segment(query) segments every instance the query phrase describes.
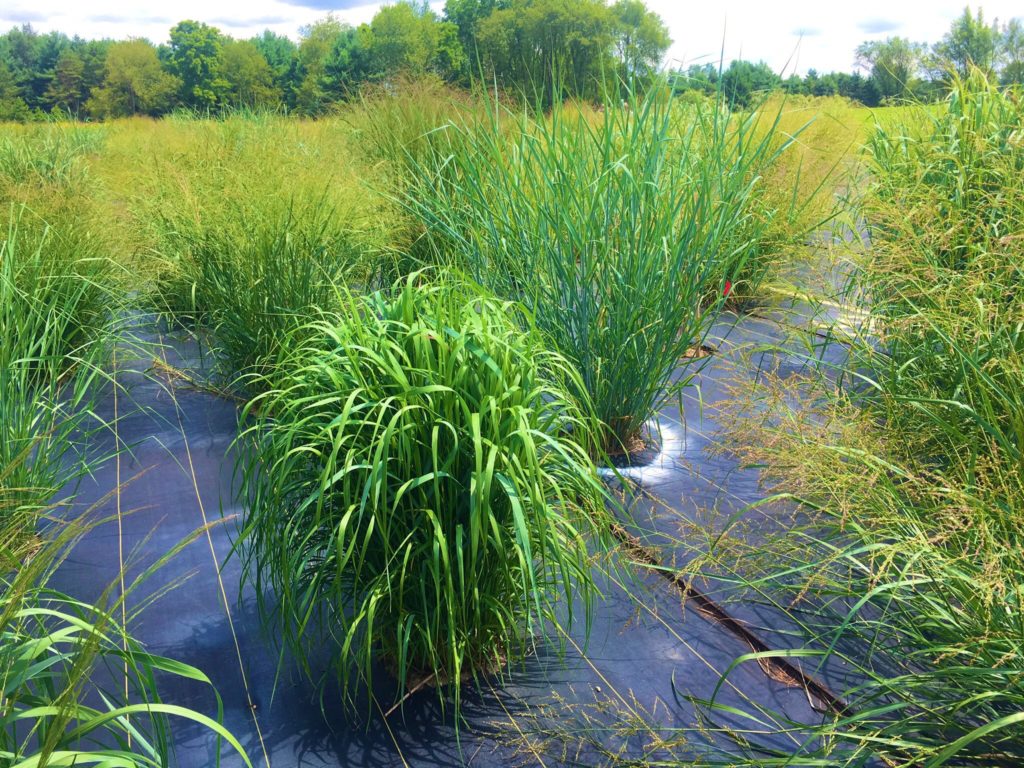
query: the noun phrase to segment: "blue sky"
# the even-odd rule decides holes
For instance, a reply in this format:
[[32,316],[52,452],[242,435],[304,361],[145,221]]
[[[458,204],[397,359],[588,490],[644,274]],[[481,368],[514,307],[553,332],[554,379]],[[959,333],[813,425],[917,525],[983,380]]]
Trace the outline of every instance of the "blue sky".
[[[936,42],[965,7],[963,0],[896,1],[866,0],[840,3],[817,0],[768,1],[762,0],[720,0],[714,3],[677,0],[648,0],[647,5],[665,19],[674,41],[668,57],[669,62],[700,63],[718,60],[724,44],[726,61],[738,57],[765,61],[775,69],[804,73],[809,67],[824,71],[853,69],[854,49],[861,41],[898,35],[925,42]],[[267,28],[297,39],[299,28],[331,12],[354,25],[369,20],[381,4],[354,0],[178,0],[174,2],[125,2],[121,0],[5,0],[0,11],[0,28],[28,22],[41,31],[56,29],[85,37],[145,37],[155,42],[163,42],[171,25],[186,17],[212,23],[234,37],[249,37]],[[1024,16],[1022,0],[992,0],[982,5],[987,19]],[[444,2],[433,3],[440,10]]]

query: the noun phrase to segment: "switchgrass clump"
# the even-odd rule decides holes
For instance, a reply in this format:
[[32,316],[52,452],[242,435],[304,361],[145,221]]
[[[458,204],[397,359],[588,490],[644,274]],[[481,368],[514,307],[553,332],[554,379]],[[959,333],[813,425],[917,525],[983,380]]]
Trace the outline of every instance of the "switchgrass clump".
[[344,237],[373,258],[366,267],[375,269],[377,260],[389,254],[394,216],[392,206],[363,182],[372,173],[358,148],[353,145],[350,128],[337,119],[309,121],[264,113],[236,113],[214,121],[181,116],[157,121],[134,119],[112,123],[104,149],[89,168],[98,188],[102,210],[117,232],[117,259],[131,268],[137,290],[156,295],[156,304],[188,310],[190,300],[189,291],[167,296],[168,285],[188,283],[190,246],[211,236],[239,245],[254,231],[260,238],[287,218],[292,232],[312,233],[322,226],[328,246],[334,236]]
[[239,210],[228,227],[181,231],[174,237],[176,257],[158,283],[159,303],[179,320],[190,321],[210,333],[211,343],[224,377],[235,383],[255,383],[266,365],[275,358],[287,336],[310,321],[318,312],[335,306],[336,285],[348,279],[365,280],[364,248],[356,236],[333,219],[333,212],[322,203],[303,208],[279,206],[254,213]]
[[66,189],[80,184],[86,173],[84,161],[85,156],[97,150],[104,137],[103,128],[52,124],[41,126],[22,127],[16,130],[8,128],[0,137],[0,188],[8,192],[19,186],[51,186]]
[[[796,651],[806,672],[846,682],[835,690],[847,711],[806,729],[806,739],[783,764],[871,765],[1014,765],[1024,760],[1024,626],[1020,623],[1024,561],[1024,489],[1019,473],[985,460],[973,480],[933,466],[935,457],[921,452],[919,440],[879,422],[874,412],[834,389],[827,379],[784,380],[768,377],[749,392],[729,423],[729,445],[748,465],[766,467],[765,482],[781,504],[800,503],[811,515],[807,523],[737,559],[720,560],[712,551],[706,567],[747,586],[740,599],[761,599],[788,616],[787,627],[801,642]],[[753,728],[763,721],[763,713],[751,712]],[[778,650],[780,659],[795,653]]]
[[55,230],[26,211],[18,211],[0,242],[0,497],[7,501],[2,514],[19,516],[26,530],[31,529],[40,510],[50,503],[53,494],[82,468],[76,469],[75,449],[88,433],[93,420],[88,406],[103,375],[100,367],[108,353],[116,300],[109,287],[110,264],[97,250],[91,237],[72,227]]
[[749,279],[748,261],[759,258],[765,211],[754,211],[760,168],[782,149],[758,116],[731,115],[722,104],[690,108],[682,119],[668,89],[652,88],[643,96],[632,95],[626,104],[608,103],[600,115],[556,105],[549,115],[516,114],[493,102],[488,123],[452,127],[461,134],[441,168],[419,168],[418,182],[406,202],[434,240],[435,258],[456,262],[499,296],[524,303],[553,345],[580,369],[584,394],[605,426],[603,446],[616,452],[635,444],[646,422],[691,379],[675,372],[704,338],[732,284]]
[[403,188],[414,180],[419,168],[439,166],[448,155],[453,132],[445,130],[454,123],[473,116],[482,117],[484,110],[469,97],[436,78],[415,78],[401,77],[383,86],[368,86],[363,89],[358,100],[341,114],[341,119],[352,128],[355,142],[370,161],[386,174],[394,187]]
[[[359,99],[341,113],[340,119],[352,129],[351,138],[373,170],[367,177],[376,190],[392,199],[400,199],[415,192],[424,172],[444,173],[449,158],[464,135],[455,125],[467,128],[486,122],[486,111],[478,101],[437,78],[425,77],[415,78],[401,77],[384,85],[363,87]],[[436,232],[428,236],[422,221],[399,208],[391,217],[392,234],[387,259],[381,263],[382,285],[434,261],[432,253],[441,234]]]
[[432,284],[416,273],[389,292],[358,297],[345,293],[339,307],[302,331],[267,382],[268,391],[252,401],[243,414],[253,420],[242,436],[241,497],[246,505],[246,523],[238,546],[264,612],[312,674],[307,650],[325,645],[335,650],[333,664],[345,691],[357,677],[369,683],[375,657],[394,668],[401,690],[430,684],[453,689],[458,708],[458,684],[527,651],[539,633],[574,622],[582,605],[588,622],[595,595],[588,545],[601,540],[605,492],[584,447],[595,431],[570,394],[580,387],[578,375],[560,355],[547,350],[536,333],[520,330],[517,308],[471,291],[452,279]]
[[871,295],[885,354],[869,361],[878,378],[875,401],[893,426],[922,439],[922,450],[933,456],[941,469],[959,467],[970,476],[977,461],[997,459],[1009,468],[1019,464],[1024,443],[1024,388],[1021,384],[1024,339],[1019,289],[1024,273],[1024,190],[1019,182],[1024,169],[1024,107],[1017,96],[999,90],[978,70],[965,79],[955,80],[943,111],[914,113],[907,121],[878,127],[867,149],[875,180],[866,203],[874,246],[862,280]]
[[[1024,171],[1024,109],[1019,94],[1002,90],[989,81],[985,73],[975,68],[966,78],[953,78],[950,94],[941,109],[921,106],[876,125],[866,148],[874,178],[867,204],[873,230],[881,242],[895,242],[914,250],[924,266],[961,274],[973,271],[975,259],[985,258],[989,250],[1019,232],[1021,205],[1018,180]],[[937,220],[947,223],[943,228],[936,225]]]
[[[251,381],[288,330],[306,323],[319,308],[330,308],[335,283],[347,280],[362,286],[375,280],[386,251],[386,222],[378,197],[363,188],[356,172],[362,169],[347,144],[347,133],[337,121],[303,122],[268,114],[236,114],[211,122],[181,116],[156,124],[121,123],[111,137],[111,149],[95,171],[109,194],[133,193],[116,207],[125,209],[124,231],[139,289],[156,310],[195,327],[211,344],[221,385]],[[139,154],[152,158],[144,168],[134,161]]]
[[871,112],[841,97],[816,98],[773,95],[753,107],[761,116],[763,127],[773,130],[775,147],[787,147],[758,169],[762,179],[756,206],[765,218],[765,230],[761,237],[763,258],[750,261],[750,271],[758,274],[746,282],[741,278],[738,291],[741,298],[758,298],[748,287],[778,278],[782,267],[815,246],[819,245],[822,231],[836,228],[833,222],[845,209],[843,203],[862,174],[860,150],[869,134]]

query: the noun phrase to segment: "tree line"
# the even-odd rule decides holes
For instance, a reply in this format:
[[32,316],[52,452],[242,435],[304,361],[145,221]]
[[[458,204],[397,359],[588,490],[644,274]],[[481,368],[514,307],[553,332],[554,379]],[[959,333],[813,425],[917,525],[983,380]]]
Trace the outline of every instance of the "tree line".
[[646,77],[658,70],[671,41],[663,21],[639,0],[450,0],[439,15],[426,2],[405,1],[382,7],[369,23],[354,27],[330,16],[301,29],[299,43],[269,30],[249,40],[235,40],[211,25],[188,19],[172,27],[167,44],[155,45],[146,40],[86,40],[57,32],[42,34],[25,25],[0,36],[0,119],[22,120],[54,112],[99,119],[140,114],[158,116],[179,108],[208,112],[234,108],[278,109],[308,116],[320,115],[355,93],[365,83],[384,82],[396,73],[437,76],[454,84],[467,84],[479,74],[502,88],[541,89],[537,96],[548,100],[570,96],[597,99],[608,77]]
[[[671,41],[663,20],[638,0],[449,0],[439,15],[425,2],[406,0],[382,7],[369,23],[354,27],[330,16],[301,29],[299,42],[268,30],[252,39],[238,40],[205,23],[185,19],[171,28],[167,44],[155,45],[144,39],[88,40],[58,32],[40,33],[27,24],[0,35],[0,120],[29,120],[51,114],[100,119],[134,115],[158,116],[182,108],[208,114],[234,108],[275,109],[307,116],[324,115],[367,83],[385,83],[399,71],[413,76],[432,75],[465,86],[478,76],[501,88],[523,90],[546,102],[567,97],[600,100],[609,81],[652,77],[660,68]],[[681,91],[710,94],[720,90],[740,106],[748,105],[758,93],[774,90],[818,96],[841,95],[871,106],[902,99],[926,100],[939,96],[949,75],[976,64],[1007,84],[1024,82],[1024,30],[1019,20],[990,24],[967,9],[934,47],[897,37],[865,43],[855,50],[859,72],[781,76],[763,62],[734,61],[726,68],[711,64],[690,66],[678,79]]]
[[945,96],[951,76],[966,76],[970,66],[978,67],[1005,86],[1024,84],[1024,25],[1019,18],[1003,23],[986,21],[981,8],[975,15],[968,6],[953,23],[945,36],[933,45],[898,37],[866,42],[857,47],[854,55],[858,71],[821,74],[811,68],[803,78],[795,74],[785,79],[764,62],[734,61],[725,69],[711,64],[692,66],[680,73],[680,89],[711,95],[720,89],[741,106],[746,106],[760,93],[779,90],[792,94],[846,97],[872,107],[888,103],[933,101]]

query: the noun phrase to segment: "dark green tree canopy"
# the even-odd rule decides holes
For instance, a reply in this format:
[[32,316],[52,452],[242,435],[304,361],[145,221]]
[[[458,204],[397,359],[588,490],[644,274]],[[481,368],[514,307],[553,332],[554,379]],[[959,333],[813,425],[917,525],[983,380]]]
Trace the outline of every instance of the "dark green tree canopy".
[[270,30],[265,30],[262,34],[250,40],[266,60],[271,70],[274,86],[278,92],[278,96],[281,101],[289,106],[293,105],[293,95],[292,91],[297,69],[298,45],[288,37],[276,33]]
[[[307,116],[326,115],[368,83],[387,85],[400,77],[435,76],[466,88],[478,79],[546,106],[563,97],[598,101],[608,97],[622,81],[645,82],[662,68],[671,40],[665,23],[640,0],[446,0],[441,15],[426,0],[390,0],[366,23],[356,28],[331,15],[300,29],[295,39],[269,30],[247,41],[234,40],[215,27],[197,20],[183,20],[170,30],[168,42],[155,46],[146,41],[85,40],[58,32],[40,33],[27,23],[0,34],[0,120],[38,120],[47,114],[84,119],[137,114],[162,114],[179,106],[205,113],[238,107],[283,109]],[[1024,26],[1019,18],[1000,25],[967,7],[940,42],[931,47],[899,37],[867,41],[855,50],[856,71],[782,76],[763,62],[738,61],[690,66],[676,82],[678,91],[711,94],[719,87],[737,106],[746,107],[762,92],[777,89],[796,95],[848,97],[870,106],[889,101],[937,99],[947,90],[949,73],[964,74],[975,65],[1006,86],[1024,83]]]
[[170,42],[168,56],[168,71],[181,81],[181,99],[184,106],[202,110],[209,110],[218,106],[227,92],[229,85],[221,73],[224,38],[218,29],[200,22],[188,20],[178,23],[170,32]]
[[545,103],[571,95],[595,99],[602,95],[605,82],[618,71],[614,50],[618,29],[616,16],[603,0],[513,0],[508,7],[492,12],[478,27],[477,40],[486,75],[506,87],[528,94],[542,96]]
[[495,11],[505,9],[509,7],[511,0],[447,0],[444,7],[444,18],[455,25],[458,30],[458,36],[467,56],[474,59],[476,55],[476,47],[477,29],[480,23]]
[[431,72],[451,79],[465,70],[465,59],[459,39],[459,29],[453,22],[440,20],[427,4],[402,1],[382,8],[367,27],[361,29],[367,64],[367,73],[371,78],[378,79],[400,72],[417,76]]

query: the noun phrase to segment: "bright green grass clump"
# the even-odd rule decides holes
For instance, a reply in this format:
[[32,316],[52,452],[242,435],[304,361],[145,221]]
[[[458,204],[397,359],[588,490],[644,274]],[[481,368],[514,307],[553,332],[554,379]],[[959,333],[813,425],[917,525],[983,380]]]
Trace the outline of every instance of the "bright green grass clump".
[[30,531],[40,510],[49,504],[53,495],[80,470],[74,451],[88,435],[93,422],[89,405],[103,376],[99,367],[106,359],[114,308],[109,285],[111,264],[98,252],[92,239],[70,225],[55,230],[26,211],[16,211],[0,243],[0,499],[7,501],[1,515],[19,517]]
[[760,169],[788,146],[759,115],[732,115],[721,105],[696,106],[681,115],[668,91],[656,88],[624,105],[610,103],[600,115],[557,105],[549,116],[516,115],[493,103],[490,120],[451,126],[457,137],[440,168],[420,167],[419,182],[408,195],[408,208],[422,220],[438,251],[436,258],[454,261],[501,297],[524,303],[555,348],[579,367],[584,394],[605,426],[604,447],[616,451],[632,447],[648,420],[691,379],[676,374],[691,349],[700,344],[717,315],[728,287],[764,276],[755,266],[772,211],[755,205]]
[[402,688],[424,679],[439,685],[492,669],[504,659],[520,655],[551,622],[572,623],[577,597],[589,616],[595,595],[587,546],[602,527],[605,493],[583,444],[594,431],[568,393],[579,387],[578,376],[561,356],[546,350],[536,334],[521,331],[514,307],[471,292],[448,279],[431,285],[415,274],[389,294],[345,295],[339,308],[303,331],[245,414],[255,420],[242,436],[242,496],[248,509],[239,548],[258,595],[273,594],[272,615],[286,642],[305,660],[305,649],[326,643],[337,650],[333,662],[345,688],[354,672],[369,681],[373,657],[380,655],[395,668]]

